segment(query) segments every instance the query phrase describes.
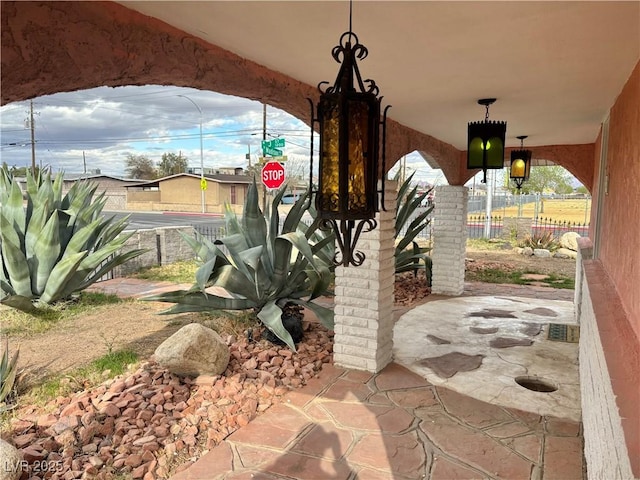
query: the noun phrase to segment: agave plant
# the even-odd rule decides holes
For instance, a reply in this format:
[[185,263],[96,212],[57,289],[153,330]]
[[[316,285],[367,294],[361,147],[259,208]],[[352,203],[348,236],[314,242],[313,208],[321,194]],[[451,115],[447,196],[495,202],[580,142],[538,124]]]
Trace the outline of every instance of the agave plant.
[[[267,206],[265,214],[259,208],[257,188],[255,182],[249,187],[242,217],[238,219],[234,212],[227,206],[225,218],[227,237],[212,242],[200,235],[193,237],[182,235],[192,248],[201,264],[196,273],[195,284],[191,289],[170,292],[143,298],[147,300],[169,302],[177,304],[162,313],[177,313],[223,309],[228,310],[255,309],[258,318],[270,331],[295,351],[295,344],[282,322],[283,309],[288,305],[302,306],[312,310],[327,328],[333,329],[333,311],[317,304],[312,301],[326,292],[331,280],[334,237],[318,229],[319,222],[315,220],[309,227],[301,221],[305,211],[310,210],[314,218],[308,191],[294,204],[281,225],[278,210],[285,188],[279,190],[272,201],[271,214]],[[219,295],[210,287],[222,287],[230,296]]]
[[23,311],[35,313],[42,306],[69,298],[74,293],[83,290],[115,267],[143,253],[140,249],[118,254],[130,236],[120,234],[127,225],[128,216],[114,223],[113,218],[106,219],[100,214],[106,201],[103,193],[93,200],[97,185],[89,182],[76,182],[66,195],[62,194],[62,174],[60,173],[52,180],[51,173],[32,175],[27,173],[26,209],[20,185],[4,167],[0,172],[0,302]]
[[10,360],[9,356],[8,339],[6,341],[6,346],[0,360],[0,411],[2,411],[6,399],[13,389],[17,374],[17,359],[18,361],[19,350],[15,351]]
[[398,191],[396,207],[395,236],[396,240],[408,222],[408,226],[403,237],[397,242],[395,252],[395,269],[396,273],[411,271],[416,272],[418,268],[424,266],[428,284],[431,285],[431,272],[432,262],[428,254],[431,248],[419,247],[415,239],[417,235],[427,227],[430,222],[429,216],[433,209],[433,205],[416,215],[417,210],[430,192],[428,191],[418,194],[417,186],[410,190],[413,173],[403,183]]

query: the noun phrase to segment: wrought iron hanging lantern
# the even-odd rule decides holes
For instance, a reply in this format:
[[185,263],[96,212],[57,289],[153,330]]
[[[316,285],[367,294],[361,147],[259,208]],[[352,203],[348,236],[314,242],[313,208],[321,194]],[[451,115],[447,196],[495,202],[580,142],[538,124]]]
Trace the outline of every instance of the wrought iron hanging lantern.
[[528,180],[530,175],[532,151],[530,150],[525,150],[523,146],[523,142],[527,137],[526,135],[517,137],[521,142],[521,148],[518,150],[511,150],[510,179],[514,180],[515,183],[518,190],[520,190],[524,181]]
[[[361,233],[370,231],[376,228],[375,214],[384,203],[386,115],[389,105],[383,110],[381,120],[381,99],[378,86],[372,79],[362,80],[356,61],[366,58],[368,51],[352,30],[352,5],[350,1],[349,30],[341,35],[339,43],[332,51],[332,57],[341,65],[333,86],[326,81],[319,83],[320,99],[317,106],[317,118],[314,114],[314,106],[310,98],[312,123],[311,163],[310,167],[313,174],[313,128],[318,123],[320,143],[319,149],[318,186],[315,192],[317,214],[324,228],[334,230],[338,249],[333,260],[336,265],[360,266],[366,256],[355,248]],[[311,182],[311,190],[315,191]]]
[[500,121],[489,121],[489,106],[495,102],[496,98],[478,99],[478,104],[485,106],[486,112],[484,121],[480,122],[468,122],[467,169],[482,169],[483,173],[482,183],[486,183],[486,169],[502,169],[504,166],[504,150],[506,130],[506,122]]

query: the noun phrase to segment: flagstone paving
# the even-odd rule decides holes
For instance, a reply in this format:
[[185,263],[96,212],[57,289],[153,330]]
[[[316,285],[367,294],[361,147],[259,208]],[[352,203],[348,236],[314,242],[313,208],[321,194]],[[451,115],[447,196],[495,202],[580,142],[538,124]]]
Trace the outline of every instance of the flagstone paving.
[[[173,476],[171,480],[357,480],[445,480],[466,479],[585,480],[582,428],[578,421],[533,413],[486,402],[431,383],[397,363],[393,363],[377,374],[342,369],[326,364],[318,378],[312,380],[303,388],[289,393],[283,403],[273,407],[231,435],[193,464]],[[532,286],[484,284],[473,282],[465,284],[465,296],[488,295],[501,300],[512,297],[572,301],[574,291]],[[102,283],[101,290],[126,296],[138,297],[177,288],[167,283],[117,279]],[[412,308],[393,308],[396,320]],[[488,336],[496,332],[476,331],[473,335]],[[527,313],[538,316],[549,312],[533,310]],[[426,302],[448,298],[431,295]],[[486,325],[474,325],[482,330]]]
[[327,365],[318,377],[301,390],[289,393],[285,400],[228,437],[189,468],[173,476],[171,480],[263,479],[354,480],[396,479],[400,480],[501,479],[542,479],[583,480],[581,427],[580,423],[489,404],[435,385],[393,362],[377,375],[348,370]]

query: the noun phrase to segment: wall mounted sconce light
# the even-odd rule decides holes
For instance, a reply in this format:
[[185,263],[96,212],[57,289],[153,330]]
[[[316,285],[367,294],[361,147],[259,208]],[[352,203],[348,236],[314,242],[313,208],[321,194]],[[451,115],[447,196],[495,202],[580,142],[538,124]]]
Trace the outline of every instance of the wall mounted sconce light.
[[482,183],[486,183],[486,169],[502,169],[504,166],[504,150],[506,130],[506,122],[500,121],[489,121],[489,106],[495,102],[496,98],[478,99],[478,104],[485,106],[486,112],[484,121],[480,122],[468,122],[467,169],[482,169],[483,173]]
[[313,132],[315,123],[319,125],[319,147],[318,188],[315,192],[317,213],[324,228],[334,230],[339,250],[333,260],[336,265],[360,266],[366,257],[361,251],[356,251],[356,244],[361,233],[370,231],[376,228],[375,214],[384,203],[386,112],[390,106],[385,107],[381,120],[381,97],[377,97],[380,89],[372,79],[362,80],[356,61],[366,58],[368,51],[359,41],[352,29],[352,5],[350,1],[349,30],[341,35],[339,43],[332,51],[332,56],[340,65],[336,80],[332,86],[327,81],[319,83],[320,99],[317,106],[317,118],[314,114],[314,106],[311,98],[311,155],[310,168],[313,173]]
[[521,142],[521,148],[518,150],[511,150],[510,179],[514,180],[515,183],[518,190],[520,190],[524,181],[528,180],[530,175],[532,151],[530,150],[525,150],[523,146],[523,142],[527,137],[526,135],[517,137]]

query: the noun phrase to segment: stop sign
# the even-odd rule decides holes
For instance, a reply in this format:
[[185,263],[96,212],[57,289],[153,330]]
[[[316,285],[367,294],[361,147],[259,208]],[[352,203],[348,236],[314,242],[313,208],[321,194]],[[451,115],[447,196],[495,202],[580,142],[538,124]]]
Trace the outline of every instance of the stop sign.
[[283,165],[278,162],[271,161],[266,163],[263,167],[261,172],[262,178],[262,182],[267,188],[272,189],[276,189],[282,186],[285,180],[285,169]]

